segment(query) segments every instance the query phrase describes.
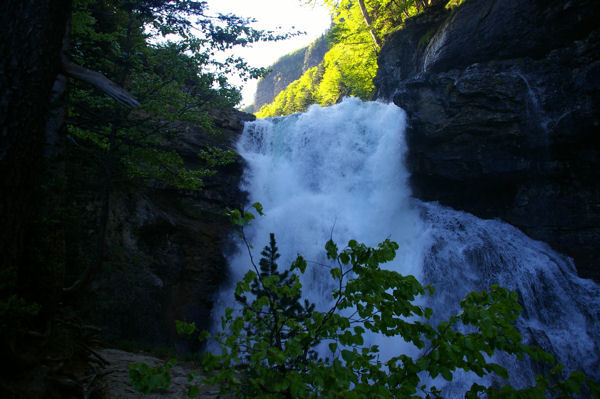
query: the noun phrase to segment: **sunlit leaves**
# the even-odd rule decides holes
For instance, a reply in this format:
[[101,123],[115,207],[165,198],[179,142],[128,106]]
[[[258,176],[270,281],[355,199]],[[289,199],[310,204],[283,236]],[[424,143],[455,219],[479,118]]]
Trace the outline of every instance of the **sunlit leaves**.
[[386,36],[402,28],[403,20],[422,11],[431,3],[427,0],[364,0],[365,6],[371,21],[371,26],[367,26],[357,0],[321,0],[329,7],[334,25],[329,33],[330,49],[319,66],[308,70],[297,80],[291,83],[269,104],[263,106],[255,115],[260,118],[286,115],[307,110],[311,104],[330,105],[335,104],[348,95],[367,100],[372,98],[374,89],[373,80],[377,72],[377,60],[378,46],[373,41],[373,34],[385,43]]
[[257,117],[279,116],[304,111],[312,104],[331,105],[336,103],[346,96],[355,96],[365,100],[371,97],[374,87],[372,80],[375,76],[377,68],[376,54],[370,43],[353,45],[342,44],[334,44],[325,57],[320,66],[311,68],[300,78],[292,83],[283,91],[277,95],[273,102],[264,106],[256,113]]
[[287,88],[278,94],[272,103],[264,105],[256,114],[259,118],[271,116],[281,116],[304,111],[312,104],[317,102],[315,98],[316,94],[315,90],[322,75],[317,67],[313,67],[308,70],[297,80],[289,84]]

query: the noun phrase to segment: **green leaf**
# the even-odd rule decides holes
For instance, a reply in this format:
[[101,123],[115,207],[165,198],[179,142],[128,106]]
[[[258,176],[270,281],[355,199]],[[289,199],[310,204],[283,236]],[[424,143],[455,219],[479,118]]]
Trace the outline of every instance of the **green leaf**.
[[299,269],[301,273],[304,273],[306,269],[307,265],[307,263],[301,255],[298,255],[296,259],[294,261],[291,266],[291,270]]
[[343,252],[339,254],[339,259],[342,264],[347,265],[350,261],[350,255],[345,251],[343,251]]
[[329,259],[337,259],[338,255],[338,249],[336,244],[331,239],[326,242],[325,248],[327,253],[328,260]]
[[194,322],[189,323],[183,321],[177,320],[175,321],[177,334],[182,335],[188,335],[188,336],[192,334],[196,331],[196,327]]
[[130,382],[134,385],[135,389],[143,393],[147,394],[159,388],[166,389],[170,386],[171,380],[169,372],[170,368],[177,362],[173,359],[160,366],[150,367],[144,363],[133,363],[129,365],[129,370]]
[[196,397],[199,393],[199,389],[197,386],[193,385],[192,385],[188,387],[187,397],[191,399]]
[[205,330],[201,330],[198,334],[198,340],[201,342],[206,340],[210,338],[210,334],[209,332]]
[[260,216],[264,216],[263,209],[263,207],[261,203],[260,202],[256,202],[252,204],[252,206],[257,212]]
[[440,371],[441,374],[444,379],[448,381],[452,381],[453,377],[451,372],[450,370],[446,368],[442,368]]
[[433,314],[433,310],[432,309],[427,307],[427,308],[424,309],[424,315],[426,319],[430,319]]
[[343,359],[348,363],[350,363],[355,359],[356,353],[353,352],[348,350],[342,350],[341,353]]
[[337,268],[334,268],[330,269],[330,273],[333,278],[337,280],[338,278],[339,280],[342,276],[342,272],[341,269],[336,267]]

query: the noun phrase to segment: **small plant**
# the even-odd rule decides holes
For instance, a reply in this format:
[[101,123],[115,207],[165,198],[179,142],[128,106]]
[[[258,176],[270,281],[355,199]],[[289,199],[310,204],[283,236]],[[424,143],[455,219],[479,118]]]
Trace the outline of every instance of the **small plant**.
[[428,30],[419,40],[417,46],[417,48],[421,49],[426,47],[429,43],[430,41],[437,31],[437,27],[433,27]]
[[162,365],[151,367],[144,363],[134,363],[129,365],[129,375],[131,384],[140,392],[147,394],[160,389],[167,389],[171,383],[170,369],[177,363],[174,359],[172,359]]

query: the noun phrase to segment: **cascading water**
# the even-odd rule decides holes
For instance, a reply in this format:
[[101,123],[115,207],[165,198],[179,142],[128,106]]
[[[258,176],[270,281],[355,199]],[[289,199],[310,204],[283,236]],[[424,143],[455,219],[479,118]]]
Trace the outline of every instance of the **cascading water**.
[[[318,265],[325,263],[324,243],[331,237],[341,246],[352,238],[372,246],[389,237],[400,245],[396,261],[386,266],[403,274],[412,274],[424,284],[433,284],[437,293],[427,300],[438,321],[457,311],[459,302],[469,291],[485,289],[495,283],[517,291],[524,310],[518,324],[526,340],[553,352],[570,369],[581,369],[595,377],[600,377],[600,287],[591,281],[578,278],[570,260],[552,251],[547,245],[532,240],[510,225],[497,221],[479,219],[469,214],[411,198],[407,180],[408,174],[403,165],[405,116],[402,110],[391,104],[345,99],[342,103],[326,108],[312,106],[306,113],[247,123],[237,149],[247,162],[243,187],[249,194],[250,203],[257,201],[263,204],[266,215],[256,219],[247,231],[257,254],[267,242],[270,232],[275,233],[281,253],[280,267],[288,266],[299,252],[310,262],[302,281],[304,294],[319,307],[326,308],[331,300],[332,281],[326,268]],[[230,258],[230,286],[222,290],[214,314],[217,319],[226,304],[231,306],[233,285],[249,268],[247,252],[239,251]],[[532,381],[536,371],[528,364],[499,356],[498,360],[512,371],[514,385],[521,386]],[[382,355],[390,357],[402,352],[411,354],[416,351],[400,340],[372,336],[367,339],[380,345]],[[473,376],[457,373],[453,383],[446,385],[445,392],[450,398],[471,384]]]

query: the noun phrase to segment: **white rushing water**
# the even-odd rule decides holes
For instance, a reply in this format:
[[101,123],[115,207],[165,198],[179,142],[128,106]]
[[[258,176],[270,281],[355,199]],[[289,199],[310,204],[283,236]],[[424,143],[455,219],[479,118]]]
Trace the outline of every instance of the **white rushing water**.
[[[324,244],[331,236],[342,248],[350,238],[373,246],[389,237],[399,244],[396,261],[386,266],[403,274],[412,274],[424,284],[432,283],[437,293],[428,300],[436,320],[445,319],[458,310],[458,302],[470,291],[485,289],[496,283],[518,291],[524,309],[518,325],[526,340],[554,352],[569,369],[577,368],[598,377],[600,345],[600,287],[591,281],[578,278],[569,259],[551,250],[547,245],[530,239],[514,227],[499,221],[479,219],[469,214],[411,198],[407,171],[403,165],[405,116],[402,110],[391,104],[345,99],[342,103],[326,108],[312,106],[306,113],[247,123],[237,149],[247,163],[243,187],[249,194],[249,204],[257,201],[263,204],[266,216],[257,218],[247,231],[257,256],[268,241],[269,233],[275,233],[281,256],[278,265],[286,268],[299,252],[310,262],[302,281],[305,295],[324,309],[331,299],[331,280],[328,269],[318,265],[325,262]],[[217,318],[223,307],[233,303],[232,287],[249,269],[247,253],[240,251],[230,257],[230,285],[221,292],[214,314]],[[535,373],[529,364],[499,357],[513,372],[513,384],[520,386],[531,381]],[[380,345],[383,356],[391,357],[402,352],[415,353],[400,340],[372,336],[367,339]],[[446,394],[452,398],[473,377],[457,373],[453,384],[446,384]]]

